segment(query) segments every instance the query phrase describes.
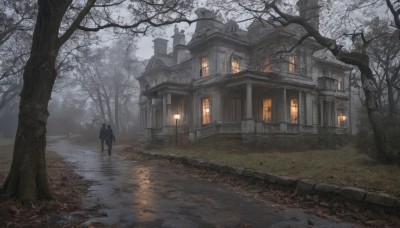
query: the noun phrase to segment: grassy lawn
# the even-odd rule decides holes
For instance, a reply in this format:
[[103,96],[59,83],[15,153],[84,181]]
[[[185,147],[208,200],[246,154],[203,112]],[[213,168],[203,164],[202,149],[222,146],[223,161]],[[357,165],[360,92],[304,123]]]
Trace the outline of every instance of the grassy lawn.
[[200,145],[179,148],[173,147],[169,147],[153,149],[149,149],[146,151],[155,153],[183,155],[200,159],[206,161],[234,166],[247,168],[264,171],[284,176],[289,176],[345,186],[356,186],[370,191],[379,192],[384,192],[396,197],[400,197],[400,167],[395,165],[388,165],[380,164],[365,155],[358,152],[352,146],[348,146],[334,150],[285,151],[265,151],[258,148],[250,148],[234,140],[229,141],[215,140],[210,139]]

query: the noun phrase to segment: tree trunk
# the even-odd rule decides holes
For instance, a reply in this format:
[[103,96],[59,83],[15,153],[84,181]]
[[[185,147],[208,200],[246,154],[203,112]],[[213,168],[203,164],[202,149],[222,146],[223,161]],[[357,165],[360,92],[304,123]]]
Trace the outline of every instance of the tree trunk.
[[114,125],[112,114],[111,103],[110,98],[106,91],[104,87],[103,88],[104,96],[106,104],[107,112],[109,123],[110,125]]
[[376,88],[372,81],[373,76],[372,72],[369,67],[369,59],[366,57],[365,59],[361,58],[357,58],[357,64],[354,64],[360,69],[361,73],[361,80],[366,100],[366,106],[368,115],[374,134],[375,143],[379,152],[378,155],[378,159],[382,161],[392,161],[396,159],[393,155],[394,155],[392,150],[387,140],[386,134],[383,125],[383,118],[382,114],[378,111],[378,104],[376,94]]
[[96,88],[97,99],[98,99],[100,111],[101,113],[101,121],[104,123],[106,121],[104,108],[103,103],[102,97],[101,93],[100,88]]
[[388,93],[388,97],[389,113],[391,117],[395,117],[397,116],[396,109],[395,105],[394,96],[393,88],[391,84],[391,80],[387,78],[386,80],[387,84]]
[[64,1],[38,0],[39,9],[37,19],[33,35],[33,39],[30,57],[25,67],[23,78],[24,84],[20,96],[20,101],[17,132],[15,140],[13,158],[11,168],[3,187],[2,191],[11,197],[16,197],[25,202],[34,201],[40,199],[53,199],[48,183],[45,159],[46,137],[46,127],[48,116],[48,104],[57,74],[55,66],[56,60],[60,47],[58,40],[58,34],[62,18],[68,8],[70,1]]
[[115,126],[116,132],[118,135],[120,130],[119,110],[119,82],[115,82],[115,99],[114,103],[115,113]]

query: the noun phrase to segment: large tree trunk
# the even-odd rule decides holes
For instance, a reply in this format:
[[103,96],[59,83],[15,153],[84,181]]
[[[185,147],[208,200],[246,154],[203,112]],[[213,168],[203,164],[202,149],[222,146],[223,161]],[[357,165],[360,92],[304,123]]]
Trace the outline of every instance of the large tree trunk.
[[25,202],[34,201],[38,199],[52,199],[52,195],[48,183],[45,159],[46,137],[46,127],[48,116],[48,104],[57,74],[55,69],[56,58],[59,51],[58,34],[61,21],[70,3],[69,1],[38,0],[39,9],[34,32],[32,46],[30,57],[25,67],[23,76],[24,84],[21,93],[18,121],[19,119],[11,168],[7,178],[3,186],[3,192],[12,197],[16,197]]

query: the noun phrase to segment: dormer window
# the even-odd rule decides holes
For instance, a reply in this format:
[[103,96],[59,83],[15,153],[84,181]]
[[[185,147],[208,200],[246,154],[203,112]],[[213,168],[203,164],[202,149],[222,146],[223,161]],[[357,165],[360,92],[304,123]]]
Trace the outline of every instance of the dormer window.
[[209,75],[209,64],[208,57],[205,57],[201,58],[201,64],[200,77],[204,77]]
[[343,76],[337,76],[337,90],[340,91],[344,91],[344,81]]
[[272,72],[272,68],[270,62],[270,58],[268,57],[264,57],[263,60],[263,72],[268,72],[266,73]]
[[238,57],[234,57],[232,58],[231,67],[231,73],[236,73],[240,72],[240,62]]
[[297,59],[295,55],[290,55],[289,58],[289,72],[291,73],[295,73],[297,69]]

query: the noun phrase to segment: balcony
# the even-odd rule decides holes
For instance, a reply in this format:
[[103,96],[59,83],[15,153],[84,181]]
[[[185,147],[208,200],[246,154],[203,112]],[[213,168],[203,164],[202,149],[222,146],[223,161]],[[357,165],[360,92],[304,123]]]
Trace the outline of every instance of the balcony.
[[336,89],[336,83],[335,79],[326,77],[322,77],[318,79],[318,88],[321,90],[335,91]]

